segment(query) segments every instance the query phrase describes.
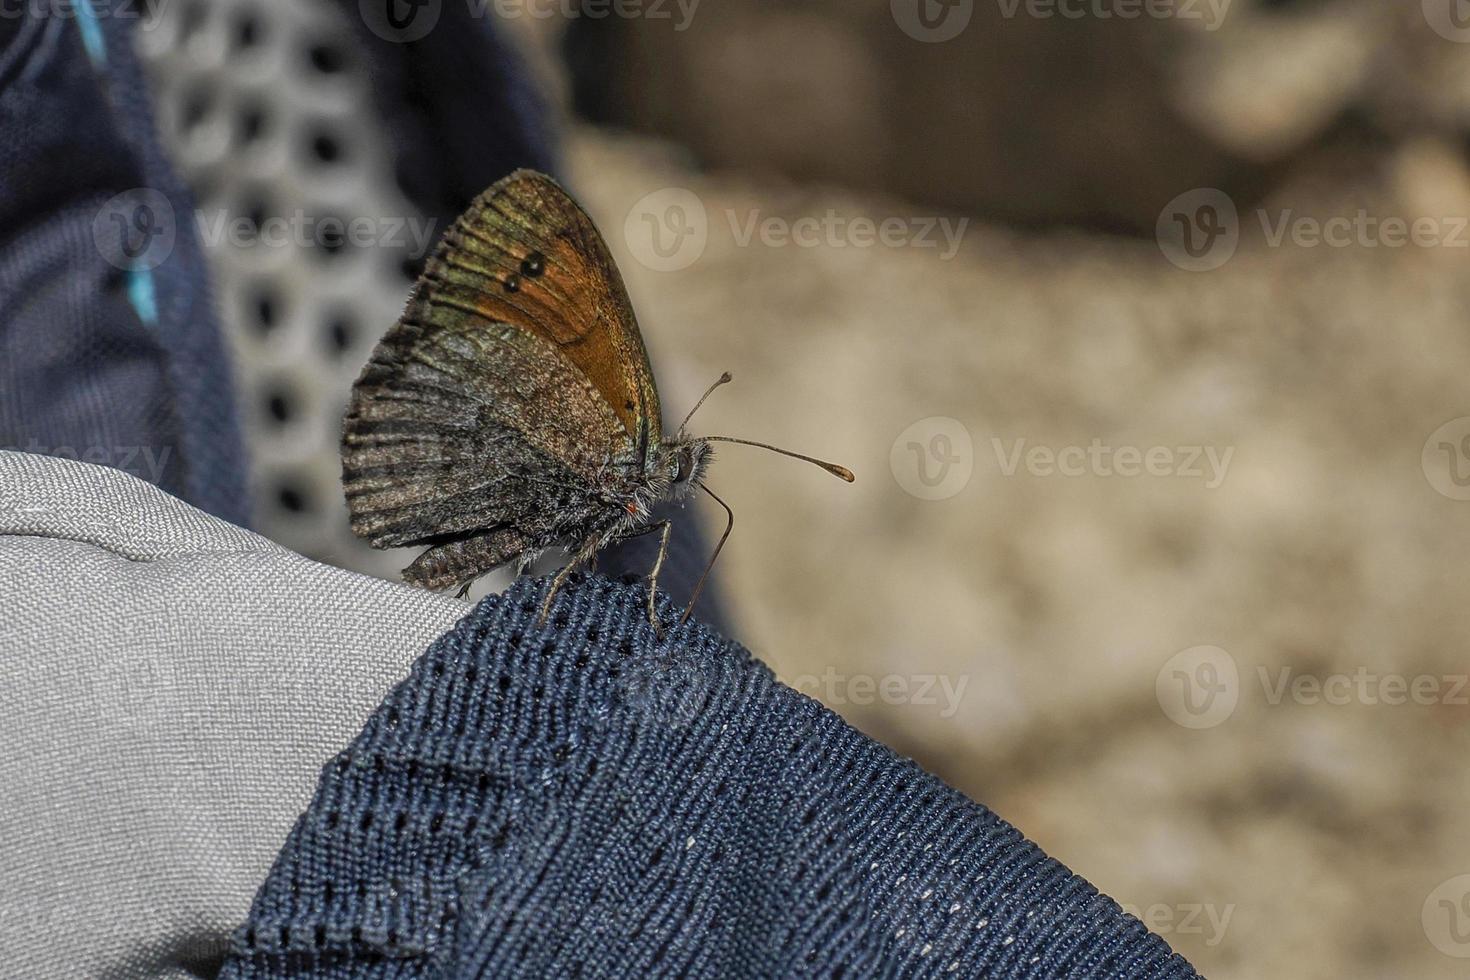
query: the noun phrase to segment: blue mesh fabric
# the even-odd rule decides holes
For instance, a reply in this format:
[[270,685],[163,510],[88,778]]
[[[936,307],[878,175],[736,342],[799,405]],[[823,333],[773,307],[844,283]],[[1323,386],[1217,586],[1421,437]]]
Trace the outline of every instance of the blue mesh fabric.
[[[240,526],[249,523],[248,472],[229,363],[188,192],[164,153],[130,33],[140,28],[143,3],[18,4],[0,19],[0,239],[0,447],[111,465],[153,482],[179,498]],[[396,153],[398,181],[442,228],[482,189],[517,166],[554,169],[553,139],[543,105],[522,63],[496,34],[493,17],[474,16],[465,4],[445,4],[438,28],[414,44],[392,43],[367,30],[355,0],[321,0],[342,5],[359,34],[353,56],[370,63],[376,102],[365,107],[389,133]],[[109,205],[118,195],[162,195],[170,245],[165,259],[150,268],[127,269],[108,261]]]
[[325,767],[314,801],[295,827],[237,936],[223,977],[686,977],[881,976],[1192,978],[1196,973],[1158,937],[990,812],[776,681],[764,665],[696,621],[658,638],[647,622],[643,588],[592,577],[562,592],[544,626],[536,621],[546,582],[523,580],[504,596],[487,599],[428,650],[349,747]]
[[175,220],[172,250],[157,267],[132,273],[107,259],[94,222],[114,196],[145,191],[162,195],[176,217],[193,214],[190,196],[173,174],[156,137],[144,81],[128,42],[136,18],[84,19],[85,4],[63,17],[64,5],[29,4],[24,15],[0,17],[0,207],[0,446],[112,465],[154,482],[178,497],[236,524],[248,523],[247,472],[224,345],[210,292],[206,262],[190,220]]

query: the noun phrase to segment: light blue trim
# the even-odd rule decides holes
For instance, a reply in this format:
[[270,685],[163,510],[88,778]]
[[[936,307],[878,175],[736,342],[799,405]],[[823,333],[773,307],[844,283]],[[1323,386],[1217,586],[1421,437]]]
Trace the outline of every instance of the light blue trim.
[[105,66],[107,60],[105,40],[96,11],[91,0],[75,0],[78,16],[77,20],[84,44],[91,61],[98,67]]
[[141,320],[149,326],[156,326],[158,322],[156,287],[155,280],[151,270],[134,268],[127,271],[127,293],[130,301]]

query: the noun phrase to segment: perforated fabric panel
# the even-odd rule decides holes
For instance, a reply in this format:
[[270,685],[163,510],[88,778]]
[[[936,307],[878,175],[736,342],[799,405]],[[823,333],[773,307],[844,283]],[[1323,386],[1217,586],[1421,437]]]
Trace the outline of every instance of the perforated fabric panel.
[[[178,0],[160,5],[134,35],[155,94],[163,137],[196,198],[201,229],[238,375],[244,429],[251,452],[257,527],[263,534],[313,558],[395,579],[412,554],[374,551],[350,534],[341,490],[337,440],[348,392],[377,339],[402,311],[417,266],[437,229],[410,203],[395,181],[389,141],[373,111],[369,78],[345,9],[324,0]],[[505,576],[483,583],[481,590],[508,582]]]

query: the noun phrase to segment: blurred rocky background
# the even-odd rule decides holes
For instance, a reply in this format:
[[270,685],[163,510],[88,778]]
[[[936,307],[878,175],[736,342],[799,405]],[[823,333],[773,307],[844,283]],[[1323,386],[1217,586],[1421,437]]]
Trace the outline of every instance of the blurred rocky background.
[[[621,4],[513,0],[493,5],[564,109],[568,181],[602,226],[628,280],[673,419],[724,369],[737,379],[702,408],[695,430],[761,439],[851,465],[854,487],[760,450],[723,446],[710,483],[740,515],[718,575],[739,638],[790,682],[984,802],[1129,908],[1213,978],[1452,978],[1470,974],[1470,574],[1470,5],[1463,0],[628,0]],[[226,272],[267,533],[315,556],[386,575],[403,562],[351,549],[335,494],[334,412],[409,280],[369,269],[328,297],[310,268],[279,259],[276,304],[261,305],[259,268]],[[224,143],[196,154],[195,187],[219,186],[221,169],[251,163]],[[388,180],[368,167],[339,191],[402,209]],[[350,72],[312,91],[317,112],[353,112]],[[161,87],[178,75],[178,45],[156,33],[152,58]]]
[[[674,413],[724,368],[737,378],[702,410],[697,429],[756,437],[844,461],[859,473],[853,488],[758,451],[725,448],[710,481],[740,514],[721,579],[747,643],[791,682],[986,803],[1135,911],[1212,978],[1451,978],[1470,972],[1469,691],[1470,371],[1470,7],[1410,2],[950,4],[921,0],[726,0],[689,16],[523,21],[580,129],[571,175],[619,252]],[[967,220],[958,250],[922,243],[922,225]],[[890,243],[867,244],[860,219],[903,221]],[[1129,451],[1161,450],[1154,471],[1126,466]],[[798,241],[804,217],[825,229]]]

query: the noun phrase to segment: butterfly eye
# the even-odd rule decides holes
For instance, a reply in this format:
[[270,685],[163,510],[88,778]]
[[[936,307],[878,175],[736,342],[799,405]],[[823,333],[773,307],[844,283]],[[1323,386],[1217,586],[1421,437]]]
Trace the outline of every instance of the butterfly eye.
[[676,456],[671,460],[669,474],[671,482],[676,483],[682,482],[684,476],[683,461],[680,456]]

